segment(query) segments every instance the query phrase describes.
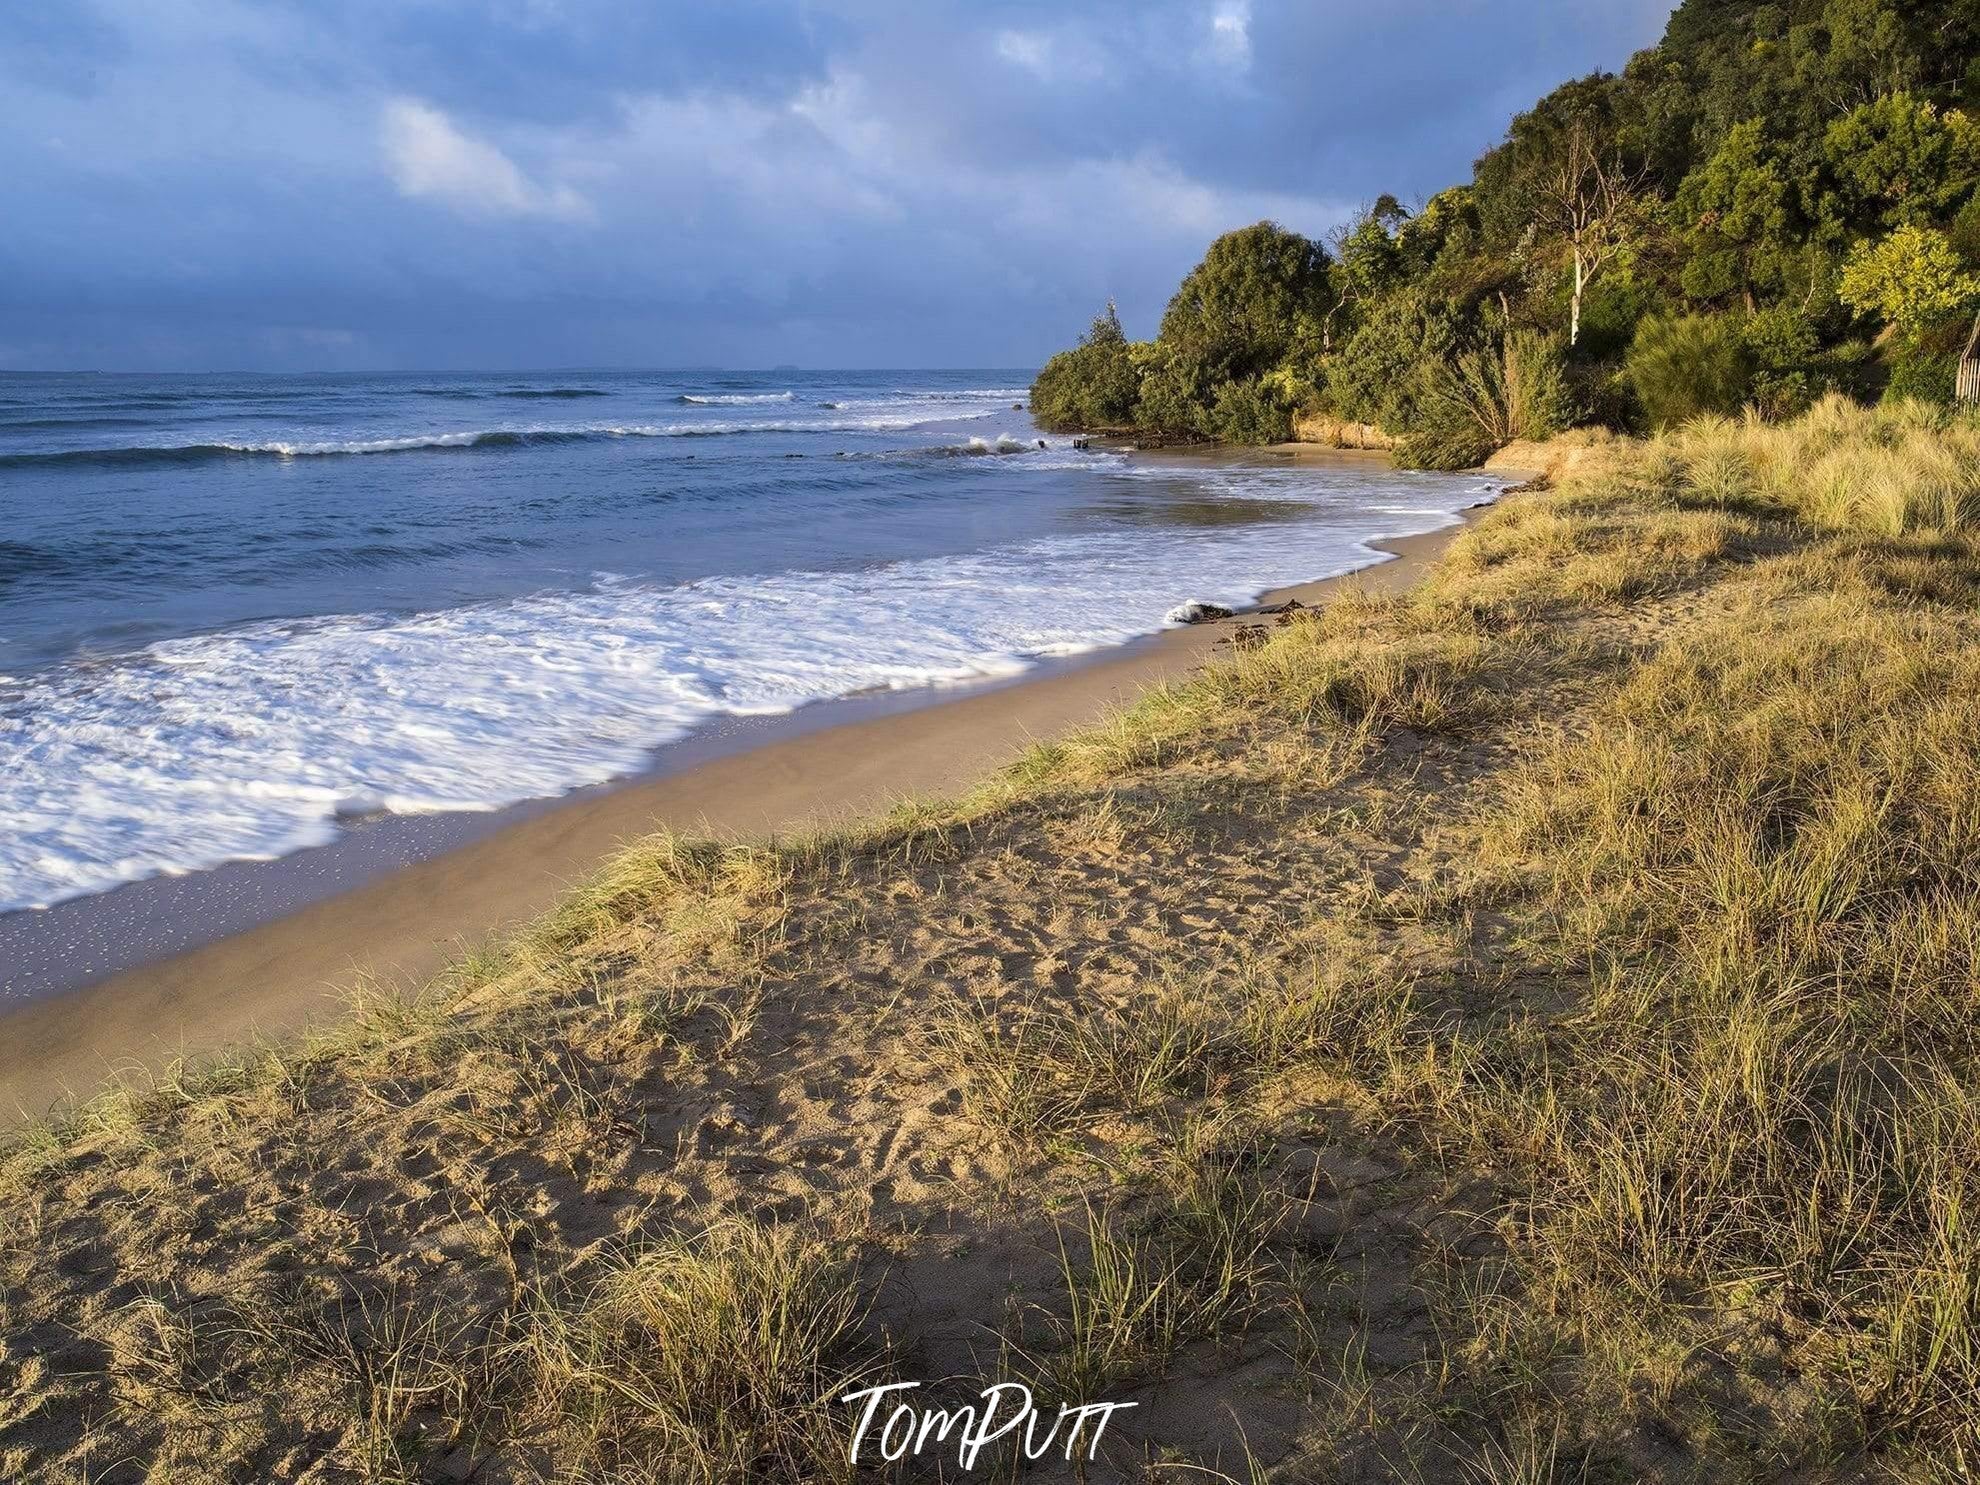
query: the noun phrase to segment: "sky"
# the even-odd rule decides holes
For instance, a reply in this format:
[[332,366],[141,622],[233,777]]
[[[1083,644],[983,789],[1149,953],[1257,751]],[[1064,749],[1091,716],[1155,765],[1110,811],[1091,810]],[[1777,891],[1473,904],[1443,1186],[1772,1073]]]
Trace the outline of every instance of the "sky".
[[0,368],[334,370],[646,366],[1029,367],[1074,338],[1111,295],[1132,335],[1150,335],[1173,286],[1218,232],[1267,217],[1317,237],[1384,190],[1411,202],[1461,180],[1514,114],[1565,78],[1616,68],[1662,33],[1667,0],[424,0],[67,0],[0,6]]

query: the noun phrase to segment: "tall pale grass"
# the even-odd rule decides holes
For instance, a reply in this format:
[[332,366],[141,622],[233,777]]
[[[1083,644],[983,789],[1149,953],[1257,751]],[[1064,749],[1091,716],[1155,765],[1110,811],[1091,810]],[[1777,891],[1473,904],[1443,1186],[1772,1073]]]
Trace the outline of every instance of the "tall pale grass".
[[1647,457],[1671,477],[1673,493],[1712,505],[1779,510],[1823,529],[1897,536],[1915,532],[1960,533],[1980,526],[1980,419],[1918,401],[1869,408],[1832,394],[1800,419],[1777,425],[1749,415],[1746,419],[1700,418],[1652,442]]

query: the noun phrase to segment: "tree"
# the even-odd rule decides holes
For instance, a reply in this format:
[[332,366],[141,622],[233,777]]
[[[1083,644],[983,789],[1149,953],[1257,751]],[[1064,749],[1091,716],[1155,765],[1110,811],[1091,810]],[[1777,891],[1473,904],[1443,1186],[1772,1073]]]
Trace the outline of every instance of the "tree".
[[1322,351],[1332,352],[1334,321],[1341,310],[1368,304],[1394,285],[1402,273],[1402,258],[1394,229],[1408,221],[1409,214],[1392,195],[1384,195],[1333,234],[1334,260],[1329,274],[1333,300],[1322,318]]
[[1965,270],[1944,231],[1906,225],[1876,243],[1860,242],[1845,264],[1839,290],[1840,299],[1861,312],[1879,314],[1904,340],[1914,341],[1935,322],[1969,309],[1980,299],[1980,278]]
[[1825,137],[1826,153],[1838,179],[1887,227],[1923,224],[1948,212],[1980,182],[1980,128],[1958,109],[1941,112],[1930,102],[1899,92],[1861,106],[1830,126]]
[[1761,120],[1746,121],[1731,130],[1710,159],[1682,182],[1675,205],[1679,219],[1685,223],[1690,254],[1679,274],[1682,288],[1694,300],[1715,300],[1737,291],[1750,312],[1755,306],[1755,289],[1776,287],[1783,276],[1784,260],[1793,253],[1789,182],[1766,145]]
[[1585,122],[1571,125],[1556,165],[1542,177],[1536,215],[1543,227],[1567,243],[1573,277],[1569,337],[1570,348],[1578,345],[1584,295],[1597,276],[1623,256],[1630,245],[1642,200],[1641,177],[1628,168],[1619,152],[1605,147]]
[[1616,114],[1621,88],[1614,78],[1598,75],[1557,90],[1532,111],[1515,119],[1506,144],[1479,163],[1478,176],[1486,195],[1488,220],[1521,220],[1562,247],[1570,276],[1569,346],[1578,345],[1584,295],[1599,276],[1629,253],[1646,204],[1649,172],[1639,153],[1630,148]]
[[1161,321],[1157,340],[1165,358],[1180,369],[1185,379],[1204,386],[1254,378],[1273,369],[1291,353],[1310,341],[1317,349],[1320,323],[1328,302],[1328,256],[1320,244],[1266,220],[1220,236],[1178,288]]
[[1140,391],[1140,375],[1112,299],[1103,312],[1094,319],[1085,338],[1074,348],[1051,357],[1034,382],[1031,392],[1032,410],[1040,422],[1051,429],[1086,429],[1124,426],[1132,419]]
[[1867,101],[1881,94],[1899,92],[1912,85],[1921,70],[1921,59],[1905,18],[1891,0],[1827,0],[1820,25],[1827,43],[1823,56],[1823,67],[1832,100]]

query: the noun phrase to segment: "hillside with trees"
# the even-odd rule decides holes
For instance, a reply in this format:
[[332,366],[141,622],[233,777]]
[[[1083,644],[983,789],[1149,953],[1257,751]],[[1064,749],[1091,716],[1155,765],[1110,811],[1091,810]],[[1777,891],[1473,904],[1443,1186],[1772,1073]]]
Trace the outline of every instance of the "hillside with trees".
[[1504,139],[1476,162],[1472,178],[1411,208],[1385,194],[1322,244],[1265,221],[1221,236],[1178,288],[1152,342],[1129,341],[1110,305],[1079,345],[1052,358],[1033,386],[1033,410],[1045,426],[1256,443],[1286,438],[1301,415],[1374,425],[1396,440],[1404,463],[1462,468],[1515,437],[1542,437],[1576,422],[1652,430],[1707,411],[1789,417],[1831,390],[1860,398],[1947,400],[1980,289],[1980,5],[1964,0],[1684,0],[1658,43],[1621,70],[1564,84],[1512,122]]

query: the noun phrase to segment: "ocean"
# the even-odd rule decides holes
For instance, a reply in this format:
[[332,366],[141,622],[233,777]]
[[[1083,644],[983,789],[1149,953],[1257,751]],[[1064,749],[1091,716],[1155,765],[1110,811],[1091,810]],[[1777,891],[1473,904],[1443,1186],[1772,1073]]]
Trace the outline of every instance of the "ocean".
[[0,375],[0,911],[35,909],[146,877],[299,852],[377,814],[497,809],[641,771],[658,748],[712,721],[878,690],[962,685],[1153,633],[1184,600],[1243,603],[1264,591],[1375,561],[1369,540],[1443,527],[1487,488],[1475,477],[1416,474],[1350,461],[1318,467],[1266,455],[1215,461],[1082,449],[1038,430],[1024,411],[1028,371],[184,375]]

